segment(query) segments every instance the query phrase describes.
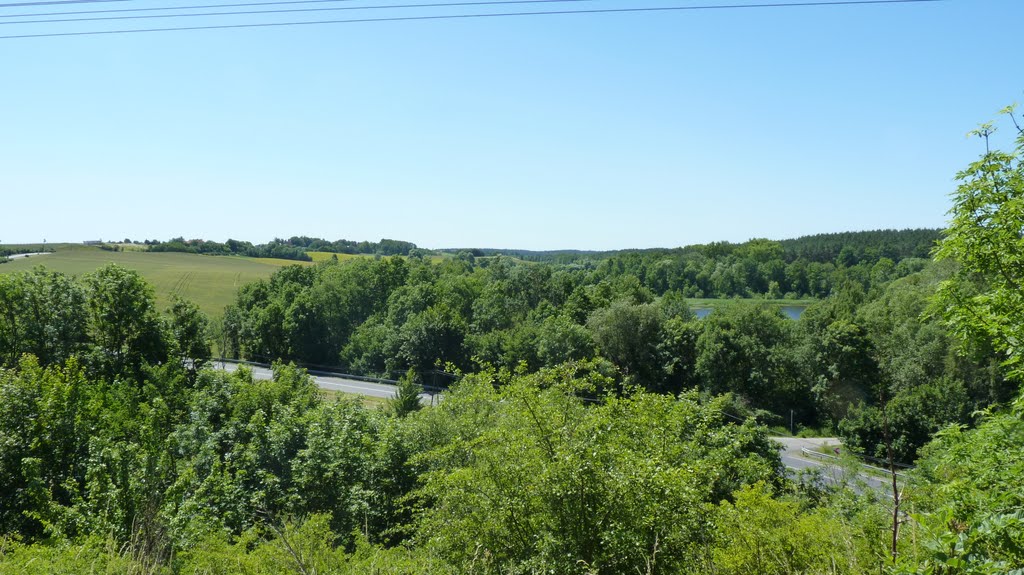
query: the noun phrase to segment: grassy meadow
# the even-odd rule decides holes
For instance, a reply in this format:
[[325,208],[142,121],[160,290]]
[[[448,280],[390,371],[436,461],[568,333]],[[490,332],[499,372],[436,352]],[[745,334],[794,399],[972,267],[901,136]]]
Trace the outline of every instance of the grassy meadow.
[[219,317],[223,312],[224,307],[233,301],[238,288],[248,282],[269,277],[276,270],[287,265],[311,265],[307,262],[265,258],[249,258],[233,256],[212,256],[182,253],[156,253],[140,251],[111,252],[94,247],[69,244],[48,245],[55,253],[16,259],[0,265],[0,275],[29,270],[36,266],[41,266],[70,275],[79,276],[112,262],[138,272],[154,286],[159,307],[164,310],[175,293],[194,302],[210,317]]
[[307,253],[312,259],[314,263],[331,260],[335,255],[339,261],[344,261],[358,258],[373,257],[372,255],[358,254],[347,254],[327,252],[309,251]]

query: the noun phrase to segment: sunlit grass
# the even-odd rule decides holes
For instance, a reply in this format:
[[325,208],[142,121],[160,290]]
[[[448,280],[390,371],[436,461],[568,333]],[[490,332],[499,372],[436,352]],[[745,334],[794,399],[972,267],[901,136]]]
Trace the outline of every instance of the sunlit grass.
[[249,258],[237,256],[212,256],[173,252],[161,253],[138,251],[108,251],[95,247],[66,244],[47,246],[56,249],[55,253],[13,260],[0,266],[0,275],[29,270],[38,265],[73,276],[79,276],[91,272],[108,263],[114,263],[139,272],[154,288],[158,306],[163,310],[175,294],[194,302],[212,318],[222,315],[224,307],[233,302],[239,287],[255,280],[267,278],[275,271],[286,265],[312,265],[308,262],[266,258]]

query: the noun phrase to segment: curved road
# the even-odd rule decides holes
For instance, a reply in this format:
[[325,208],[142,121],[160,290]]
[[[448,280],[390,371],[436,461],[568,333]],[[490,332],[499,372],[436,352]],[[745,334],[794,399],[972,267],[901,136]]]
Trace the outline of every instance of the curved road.
[[[385,399],[391,399],[395,394],[396,386],[390,384],[369,382],[335,376],[314,375],[310,374],[315,384],[322,389]],[[252,371],[254,379],[261,380],[271,380],[274,376],[270,368],[246,364]],[[216,361],[212,365],[229,372],[237,371],[239,364],[230,362]]]
[[807,469],[820,471],[823,480],[827,483],[837,485],[847,484],[856,489],[855,481],[859,481],[871,488],[878,491],[891,491],[891,480],[862,472],[854,473],[855,477],[850,477],[850,470],[840,466],[838,460],[825,457],[819,458],[807,455],[803,450],[815,451],[824,445],[841,446],[840,441],[836,438],[797,438],[776,437],[772,439],[782,445],[781,459],[792,475]]
[[[389,400],[395,396],[397,389],[396,385],[388,383],[363,381],[341,375],[309,374],[313,381],[320,389]],[[243,363],[252,371],[254,380],[271,380],[273,376],[272,369],[267,367]],[[230,372],[236,371],[240,364],[222,360],[218,360],[210,363],[214,367]],[[439,393],[424,392],[420,396],[422,402],[433,403],[439,399]]]

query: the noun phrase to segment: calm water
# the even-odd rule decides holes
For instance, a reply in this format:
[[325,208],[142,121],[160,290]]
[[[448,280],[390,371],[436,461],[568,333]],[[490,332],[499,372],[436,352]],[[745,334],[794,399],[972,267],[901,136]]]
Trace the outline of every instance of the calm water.
[[[780,306],[780,309],[784,315],[790,319],[795,320],[799,319],[802,314],[805,310],[807,306],[797,305],[788,305],[786,306]],[[712,308],[698,308],[693,310],[698,319],[702,319],[706,317],[715,310]]]

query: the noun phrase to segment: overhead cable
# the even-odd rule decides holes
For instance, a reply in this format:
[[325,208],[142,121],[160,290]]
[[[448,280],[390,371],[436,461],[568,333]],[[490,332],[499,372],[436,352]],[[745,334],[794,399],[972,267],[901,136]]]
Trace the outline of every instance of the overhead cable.
[[[99,10],[49,12],[25,14],[2,14],[0,18],[77,15],[142,12],[201,9],[236,7],[244,7],[278,5],[333,3],[358,1],[356,0],[277,0],[266,2],[257,2],[201,5],[171,6],[136,8],[107,9]],[[95,0],[99,1],[123,1],[121,0]]]
[[420,21],[542,16],[585,14],[651,13],[656,12],[735,9],[825,7],[862,5],[915,4],[944,2],[948,0],[842,0],[838,1],[817,1],[749,4],[714,5],[626,8],[494,13],[458,14],[327,20],[251,23],[157,28],[110,30],[98,30],[12,35],[0,36],[0,40],[101,35],[132,34],[163,32],[302,26],[317,25],[371,23],[376,22],[405,22]]
[[130,0],[52,0],[50,1],[22,2],[20,3],[6,3],[0,4],[0,8],[15,7],[30,7],[48,5],[58,5],[81,4],[98,3],[115,2],[132,1]]
[[174,14],[156,14],[121,16],[108,16],[89,18],[48,19],[37,20],[0,21],[0,25],[104,21],[198,17],[295,13],[362,10],[385,9],[404,9],[450,7],[464,7],[498,5],[533,4],[563,3],[576,2],[590,2],[595,0],[482,0],[484,1],[453,2],[418,4],[355,6],[348,6],[324,8],[307,8],[239,11],[209,12]]

